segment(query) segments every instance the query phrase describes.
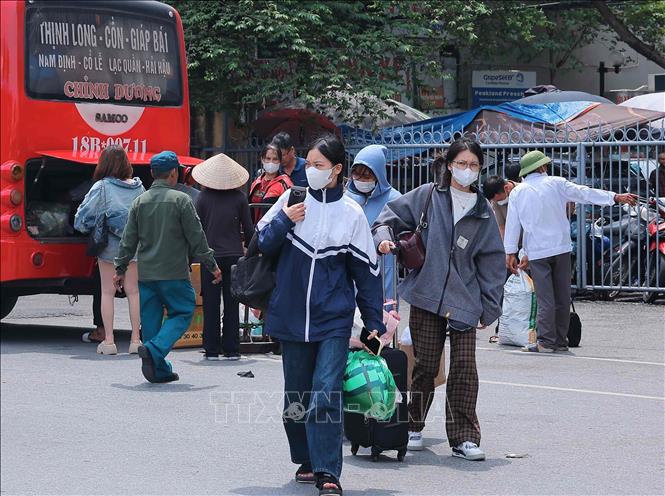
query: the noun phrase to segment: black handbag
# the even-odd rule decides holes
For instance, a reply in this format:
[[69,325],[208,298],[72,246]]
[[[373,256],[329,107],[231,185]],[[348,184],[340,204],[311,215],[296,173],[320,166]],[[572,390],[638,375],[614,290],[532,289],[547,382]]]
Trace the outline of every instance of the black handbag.
[[[102,186],[101,186],[103,197],[103,201],[104,205],[102,222],[98,229],[97,223],[88,237],[86,252],[87,256],[96,257],[105,249],[108,244],[108,235],[109,231],[107,222],[106,209],[106,202],[105,187],[102,181]],[[96,221],[98,223],[100,209],[98,204],[96,215]]]
[[571,305],[572,309],[570,314],[570,318],[568,334],[568,347],[579,347],[581,339],[582,326],[581,321],[579,315],[575,312],[575,308],[573,303],[571,300]]
[[249,243],[247,254],[239,259],[237,263],[231,267],[231,283],[230,290],[233,297],[243,304],[251,308],[267,311],[272,292],[276,285],[275,264],[274,259],[259,252],[258,247],[258,235],[256,232]]

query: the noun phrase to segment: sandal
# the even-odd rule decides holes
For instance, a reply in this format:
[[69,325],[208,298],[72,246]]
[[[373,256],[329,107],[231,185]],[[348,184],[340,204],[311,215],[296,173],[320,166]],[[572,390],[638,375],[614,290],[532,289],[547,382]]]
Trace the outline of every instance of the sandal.
[[94,333],[96,331],[90,331],[82,334],[81,339],[82,342],[87,343],[99,343],[103,342],[103,339],[95,339],[91,337]]
[[315,476],[312,470],[311,464],[302,464],[296,472],[295,477],[295,481],[299,483],[314,484],[316,480]]
[[[316,486],[319,490],[319,496],[342,495],[343,491],[338,479],[332,475],[327,473],[317,474]],[[333,484],[337,487],[324,488],[325,484]]]

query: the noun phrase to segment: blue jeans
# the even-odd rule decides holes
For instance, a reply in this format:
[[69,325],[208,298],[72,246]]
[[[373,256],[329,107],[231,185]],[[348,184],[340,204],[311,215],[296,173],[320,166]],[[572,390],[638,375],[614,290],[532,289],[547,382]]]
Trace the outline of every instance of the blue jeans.
[[[169,376],[172,372],[172,365],[165,358],[171,350],[176,341],[183,335],[190,325],[195,307],[195,293],[188,278],[183,280],[145,281],[139,281],[139,285],[141,313],[141,332],[145,347],[149,350],[154,361],[156,378],[162,378]],[[167,312],[167,316],[164,320],[164,306]]]
[[343,377],[347,359],[349,342],[347,338],[336,337],[317,342],[304,342],[282,341],[282,356],[285,384],[284,424],[290,448],[292,462],[299,464],[311,463],[314,472],[325,472],[340,478],[342,466],[343,421],[342,400],[342,389]]

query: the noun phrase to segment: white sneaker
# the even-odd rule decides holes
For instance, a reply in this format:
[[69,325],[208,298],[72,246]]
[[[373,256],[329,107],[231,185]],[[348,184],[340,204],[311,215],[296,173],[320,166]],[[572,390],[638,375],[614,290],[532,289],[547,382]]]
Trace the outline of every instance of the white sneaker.
[[411,451],[419,451],[423,450],[423,441],[421,432],[409,432],[409,438],[408,442],[407,449]]
[[452,448],[452,455],[458,457],[464,458],[467,460],[478,461],[485,460],[485,453],[479,448],[477,444],[468,441],[464,442],[457,446]]

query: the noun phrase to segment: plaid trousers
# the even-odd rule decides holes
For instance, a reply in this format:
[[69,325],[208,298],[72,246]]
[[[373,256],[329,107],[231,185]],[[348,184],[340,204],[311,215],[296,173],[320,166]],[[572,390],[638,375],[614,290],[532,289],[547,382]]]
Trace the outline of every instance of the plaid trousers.
[[[451,350],[450,355],[450,367],[447,379],[446,396],[446,428],[448,440],[451,447],[456,446],[468,440],[479,445],[481,436],[479,423],[476,413],[476,406],[479,386],[475,355],[476,328],[472,328],[464,331],[457,331],[450,329]],[[409,430],[419,432],[423,430],[426,417],[434,397],[434,380],[438,372],[446,338],[447,319],[412,305],[409,323],[411,331],[415,360],[412,378],[411,395],[409,406]]]

